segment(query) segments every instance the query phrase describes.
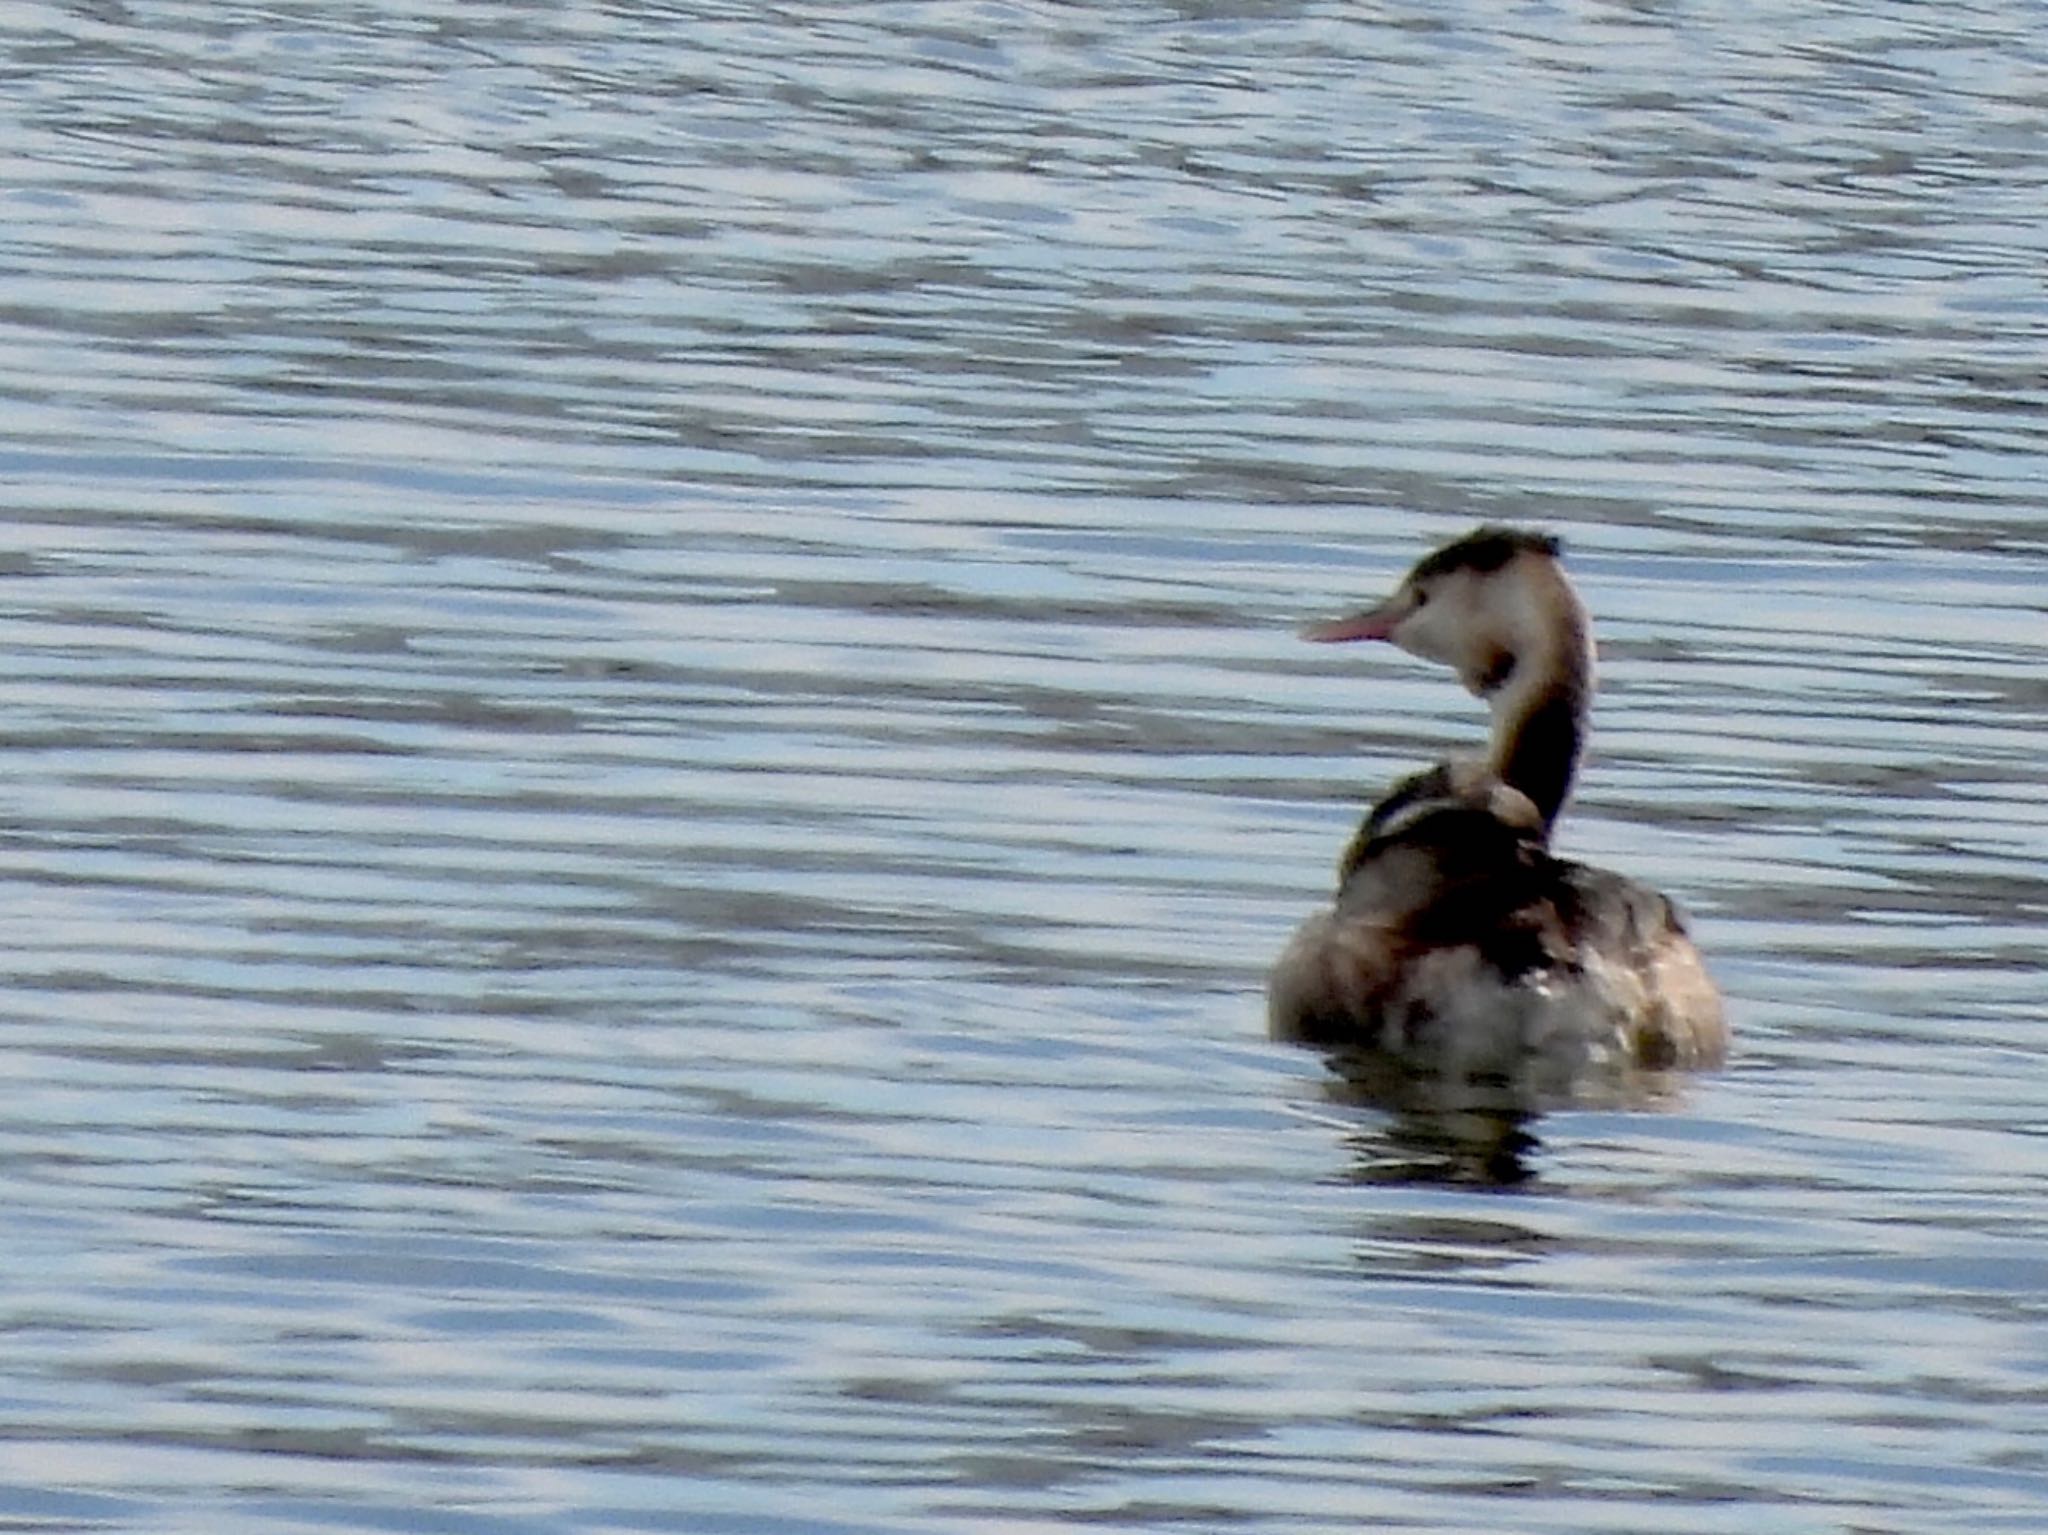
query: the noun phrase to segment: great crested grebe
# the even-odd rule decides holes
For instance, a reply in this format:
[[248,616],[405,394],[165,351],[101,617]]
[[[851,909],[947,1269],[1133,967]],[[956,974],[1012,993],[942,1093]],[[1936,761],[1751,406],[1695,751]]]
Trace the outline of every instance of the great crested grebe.
[[1559,543],[1546,535],[1487,526],[1421,559],[1389,599],[1369,611],[1304,630],[1313,641],[1380,639],[1453,668],[1468,689],[1488,702],[1493,726],[1485,759],[1445,763],[1403,781],[1372,810],[1341,860],[1334,904],[1305,922],[1273,968],[1268,1015],[1277,1038],[1382,1054],[1405,1066],[1441,1074],[1519,1074],[1531,1064],[1568,1074],[1596,1066],[1678,1067],[1712,1064],[1727,1046],[1720,999],[1682,922],[1667,898],[1633,879],[1552,856],[1548,838],[1577,771],[1594,684],[1593,650],[1586,611],[1558,564]]

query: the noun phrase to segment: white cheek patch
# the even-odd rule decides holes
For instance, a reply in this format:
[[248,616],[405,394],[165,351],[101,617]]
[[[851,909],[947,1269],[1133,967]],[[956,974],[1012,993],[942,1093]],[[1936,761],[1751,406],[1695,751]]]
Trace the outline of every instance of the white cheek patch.
[[1460,627],[1446,611],[1443,603],[1433,603],[1412,614],[1400,627],[1395,636],[1397,644],[1403,649],[1421,658],[1455,666],[1461,636]]

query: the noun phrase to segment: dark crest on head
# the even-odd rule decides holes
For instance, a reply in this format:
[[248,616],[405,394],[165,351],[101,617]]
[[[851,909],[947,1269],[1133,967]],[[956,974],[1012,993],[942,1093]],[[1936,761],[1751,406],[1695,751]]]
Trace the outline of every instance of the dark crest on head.
[[1562,541],[1553,535],[1486,525],[1471,534],[1431,554],[1418,563],[1411,574],[1411,579],[1428,579],[1464,569],[1484,574],[1499,570],[1518,554],[1529,553],[1555,559],[1562,554]]

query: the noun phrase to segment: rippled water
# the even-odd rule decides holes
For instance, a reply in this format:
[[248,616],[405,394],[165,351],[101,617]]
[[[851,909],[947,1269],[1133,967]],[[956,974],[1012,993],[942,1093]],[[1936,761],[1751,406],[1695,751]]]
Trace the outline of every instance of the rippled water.
[[[16,1530],[893,1532],[909,1530],[2034,1531],[2048,1515],[2048,1074],[2041,1070],[2048,679],[2048,48],[2029,8],[1530,5],[1500,10],[1302,5],[121,5],[10,8],[0,338],[6,956],[0,1519]],[[1322,892],[1363,796],[1481,731],[1471,701],[1416,662],[1299,646],[1292,625],[1375,594],[1425,547],[1486,517],[1562,530],[1604,640],[1596,751],[1564,840],[1681,898],[1730,997],[1740,1048],[1726,1072],[1512,1126],[1362,1103],[1314,1057],[1262,1038],[1262,968]]]

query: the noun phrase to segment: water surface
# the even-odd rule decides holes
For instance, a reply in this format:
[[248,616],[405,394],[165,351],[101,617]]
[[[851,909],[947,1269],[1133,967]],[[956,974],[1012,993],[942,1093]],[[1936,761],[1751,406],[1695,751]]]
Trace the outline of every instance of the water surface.
[[[1789,19],[1718,4],[1453,11],[1308,5],[17,6],[0,31],[10,76],[0,357],[7,975],[0,1513],[20,1530],[892,1532],[925,1529],[1890,1532],[2034,1530],[2048,1501],[2041,960],[2048,820],[2037,785],[2048,699],[2044,47],[2024,10],[1821,6]],[[1667,889],[1690,910],[1739,1030],[1728,1070],[1522,1124],[1386,1111],[1262,1032],[1262,969],[1323,891],[1361,802],[1400,771],[1479,738],[1475,706],[1418,662],[1298,645],[1292,626],[1379,593],[1425,547],[1491,518],[1560,530],[1604,646],[1596,747],[1563,841]]]

